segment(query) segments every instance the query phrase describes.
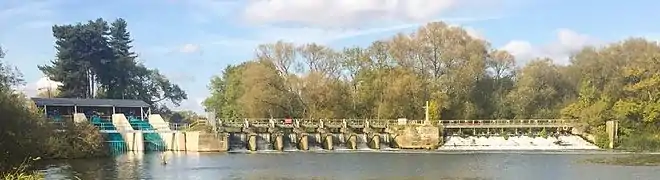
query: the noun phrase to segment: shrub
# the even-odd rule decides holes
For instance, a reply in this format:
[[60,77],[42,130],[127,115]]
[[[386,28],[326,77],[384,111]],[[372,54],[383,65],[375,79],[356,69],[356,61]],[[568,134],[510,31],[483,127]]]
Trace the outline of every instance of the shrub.
[[29,169],[34,161],[39,159],[25,160],[34,157],[39,157],[43,159],[80,158],[103,156],[107,155],[107,148],[104,146],[102,137],[98,130],[88,123],[76,124],[69,122],[65,127],[64,131],[57,131],[37,110],[32,103],[21,95],[12,92],[2,88],[0,88],[0,125],[0,163],[0,173],[8,177],[22,177],[26,174],[32,174]]

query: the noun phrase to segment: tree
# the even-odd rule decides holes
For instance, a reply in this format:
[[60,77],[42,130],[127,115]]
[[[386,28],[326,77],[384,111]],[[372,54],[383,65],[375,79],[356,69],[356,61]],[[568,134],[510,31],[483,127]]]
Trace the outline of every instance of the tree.
[[359,118],[390,119],[399,118],[424,119],[424,105],[428,100],[431,119],[464,119],[575,118],[587,124],[587,132],[601,136],[604,132],[604,123],[609,120],[620,120],[623,138],[644,137],[640,140],[630,141],[650,147],[656,143],[660,149],[660,119],[660,51],[659,44],[642,39],[630,39],[601,48],[587,47],[571,56],[569,65],[557,65],[552,59],[540,57],[522,66],[516,66],[515,57],[506,51],[490,49],[488,42],[471,38],[465,30],[438,21],[419,28],[415,33],[407,34],[400,33],[390,38],[376,41],[365,47],[350,47],[336,50],[316,44],[306,44],[299,46],[281,41],[258,46],[255,60],[226,68],[221,76],[214,77],[211,82],[211,96],[205,100],[206,111],[213,111],[223,118],[264,117],[283,117],[287,115],[306,118]]
[[130,34],[127,29],[127,22],[119,18],[109,25],[105,20],[99,19],[85,23],[79,23],[75,25],[60,25],[53,26],[53,34],[56,39],[57,56],[49,65],[39,66],[39,69],[51,79],[63,83],[59,90],[58,97],[81,98],[137,99],[147,102],[153,106],[153,110],[161,110],[167,113],[166,107],[158,104],[166,100],[178,106],[181,101],[187,98],[187,94],[177,85],[172,83],[163,75],[156,70],[150,69],[136,61],[137,56],[132,51]]
[[191,123],[203,118],[205,118],[192,111],[186,110],[182,111],[179,111],[173,112],[171,118],[169,118],[169,122],[176,123]]
[[17,68],[6,65],[1,59],[3,59],[5,55],[5,53],[1,46],[0,47],[0,90],[2,90],[6,92],[10,91],[12,87],[16,87],[24,84],[24,81],[20,72]]

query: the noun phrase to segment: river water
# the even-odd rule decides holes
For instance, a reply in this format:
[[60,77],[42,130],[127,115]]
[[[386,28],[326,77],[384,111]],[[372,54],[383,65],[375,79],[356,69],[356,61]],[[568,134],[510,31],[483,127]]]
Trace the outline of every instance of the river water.
[[[221,179],[337,179],[341,180],[364,179],[391,180],[408,179],[467,179],[574,180],[588,180],[592,179],[609,180],[643,179],[647,180],[660,179],[660,167],[646,166],[620,166],[584,163],[580,161],[590,158],[621,156],[621,154],[611,154],[593,151],[570,151],[558,152],[536,151],[440,152],[395,151],[389,152],[338,152],[318,151],[320,152],[250,153],[178,153],[166,152],[165,158],[161,153],[129,153],[106,159],[64,161],[51,163],[44,171],[49,179],[144,179],[171,180],[196,179],[202,180]],[[162,164],[163,159],[167,160],[167,165]]]

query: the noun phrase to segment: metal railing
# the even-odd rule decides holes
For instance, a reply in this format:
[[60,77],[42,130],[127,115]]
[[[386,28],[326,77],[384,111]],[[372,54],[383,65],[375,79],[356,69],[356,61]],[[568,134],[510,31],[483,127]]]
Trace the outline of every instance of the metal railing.
[[542,125],[565,124],[572,124],[577,121],[570,119],[519,119],[515,120],[516,119],[512,120],[439,120],[438,122],[444,125],[506,125],[521,125],[525,124],[530,125]]
[[190,124],[186,123],[169,123],[169,128],[174,131],[180,131],[188,129],[191,127]]
[[[316,126],[322,122],[326,125],[342,125],[345,123],[349,126],[353,126],[353,127],[366,125],[367,120],[371,126],[398,125],[402,125],[404,124],[409,125],[456,126],[483,126],[506,125],[512,126],[519,125],[526,125],[530,126],[535,125],[540,126],[544,125],[549,126],[570,126],[577,122],[575,119],[516,119],[484,120],[420,120],[398,119],[294,119],[293,122],[300,122],[300,126],[310,127],[311,126]],[[247,119],[221,119],[222,126],[240,127],[244,126],[246,121],[251,125],[266,125],[266,119],[253,118],[253,119],[245,118]],[[274,119],[275,125],[280,126],[284,123],[284,119]]]

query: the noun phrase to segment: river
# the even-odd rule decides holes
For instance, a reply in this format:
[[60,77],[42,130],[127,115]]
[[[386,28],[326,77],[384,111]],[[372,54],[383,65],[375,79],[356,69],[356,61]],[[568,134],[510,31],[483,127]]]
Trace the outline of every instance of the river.
[[196,179],[202,180],[219,179],[335,179],[343,180],[362,179],[472,179],[504,179],[539,180],[543,179],[554,180],[581,180],[598,179],[602,180],[647,179],[660,179],[660,167],[646,166],[620,166],[584,163],[579,161],[584,159],[619,155],[593,151],[546,152],[542,151],[458,152],[323,152],[244,153],[166,153],[167,165],[163,164],[162,153],[137,154],[132,153],[120,155],[113,158],[89,160],[77,160],[53,162],[44,170],[47,179],[144,179],[171,180]]

